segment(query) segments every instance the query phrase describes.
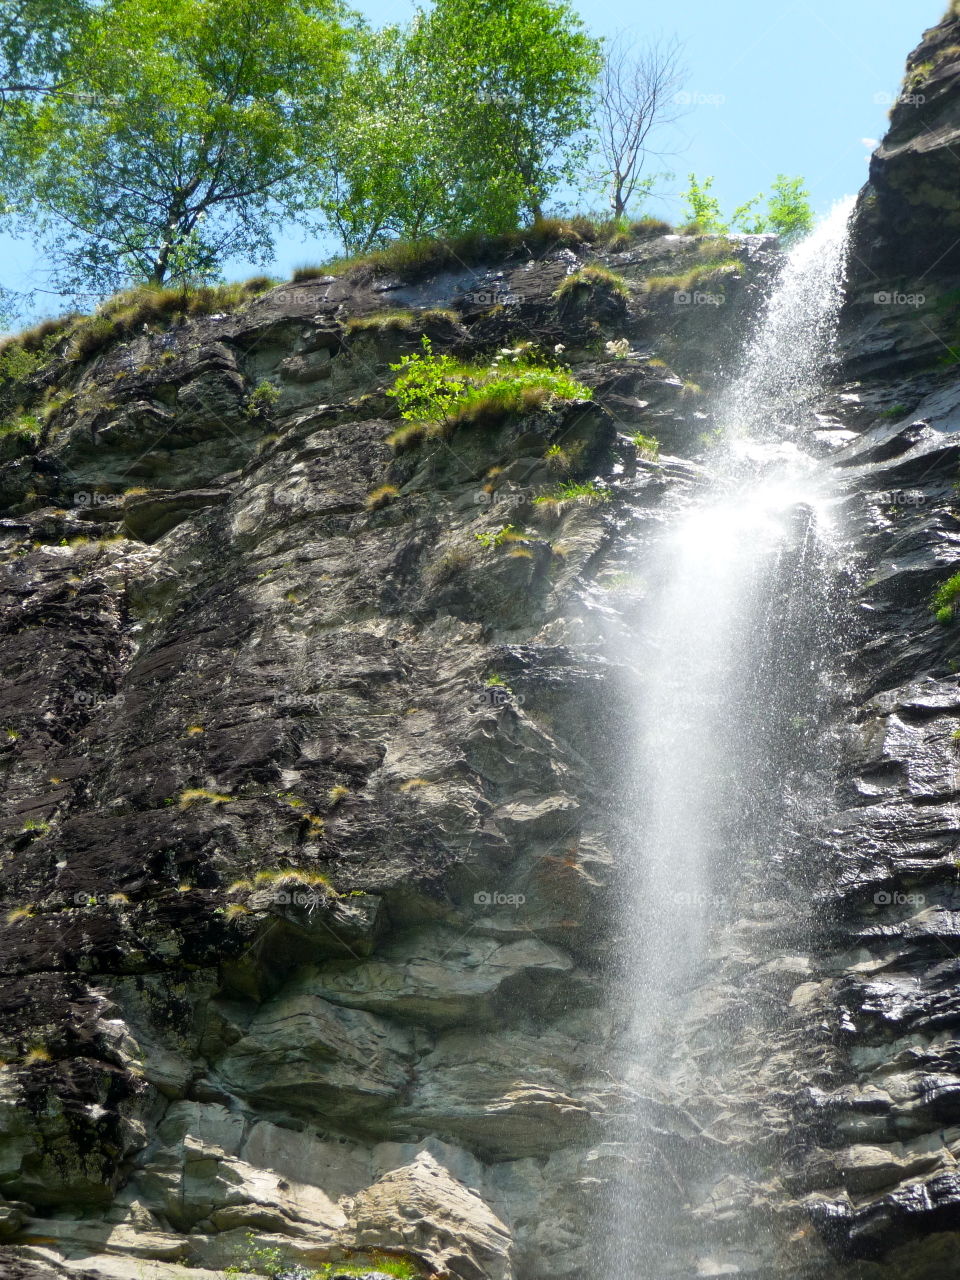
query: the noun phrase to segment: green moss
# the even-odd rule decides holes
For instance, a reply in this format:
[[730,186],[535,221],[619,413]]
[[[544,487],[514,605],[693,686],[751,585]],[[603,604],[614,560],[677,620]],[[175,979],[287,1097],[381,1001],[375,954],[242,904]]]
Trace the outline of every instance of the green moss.
[[659,457],[660,443],[655,437],[638,432],[630,437],[637,450],[641,455],[655,461]]

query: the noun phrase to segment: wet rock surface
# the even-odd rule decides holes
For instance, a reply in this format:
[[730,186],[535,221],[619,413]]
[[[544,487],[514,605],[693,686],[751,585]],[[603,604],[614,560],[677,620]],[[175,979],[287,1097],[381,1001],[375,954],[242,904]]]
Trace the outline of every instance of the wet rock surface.
[[[72,393],[36,447],[4,464],[0,558],[0,765],[4,775],[3,876],[0,1221],[4,1251],[26,1277],[204,1274],[271,1248],[301,1267],[341,1263],[351,1274],[376,1274],[378,1250],[404,1258],[420,1272],[473,1280],[580,1274],[592,1252],[583,1217],[599,1211],[616,1163],[604,1155],[605,1118],[624,1096],[612,1076],[606,970],[619,930],[612,907],[620,835],[618,732],[632,675],[613,660],[605,639],[632,599],[621,591],[625,534],[657,526],[663,497],[690,477],[671,451],[710,429],[699,384],[750,313],[776,250],[744,241],[725,316],[653,298],[643,281],[703,261],[704,245],[690,237],[651,236],[608,260],[630,283],[631,301],[553,297],[563,278],[596,253],[557,247],[474,270],[406,281],[322,279],[276,289],[232,314],[171,324],[44,375]],[[405,450],[391,448],[390,362],[417,348],[422,331],[439,347],[483,356],[526,336],[559,346],[596,398],[479,424]],[[534,503],[563,480],[593,478],[609,487],[608,502]],[[401,305],[447,308],[386,325],[355,323]],[[663,462],[640,456],[628,433],[640,430],[663,437]],[[251,397],[265,379],[280,391],[265,407]],[[505,524],[523,528],[519,542],[491,543]],[[382,507],[366,501],[383,484],[397,491]],[[625,357],[604,348],[626,337]]]
[[[936,165],[960,91],[942,58],[958,24],[944,23],[911,62],[935,83],[923,133],[901,103],[857,214],[854,280],[840,344],[843,360],[807,445],[841,476],[843,544],[835,572],[840,623],[829,675],[836,693],[821,722],[795,716],[797,757],[822,738],[835,765],[825,803],[795,809],[762,848],[742,850],[737,898],[717,905],[711,962],[677,1026],[675,1059],[664,1079],[646,1079],[623,1045],[624,1014],[609,997],[627,930],[619,893],[633,815],[622,785],[623,755],[645,671],[643,549],[703,480],[711,378],[734,359],[777,257],[769,241],[742,240],[723,307],[683,305],[644,287],[649,276],[684,273],[716,251],[689,237],[651,236],[604,260],[630,282],[630,302],[553,298],[559,282],[596,252],[559,246],[468,269],[402,278],[324,278],[277,288],[235,312],[149,331],[78,364],[60,353],[46,377],[73,394],[38,441],[0,460],[0,762],[4,787],[0,1023],[0,1242],[3,1273],[18,1280],[207,1277],[262,1250],[279,1250],[291,1266],[373,1276],[383,1255],[401,1257],[426,1278],[557,1280],[592,1273],[612,1196],[661,1185],[677,1277],[922,1280],[955,1275],[960,1223],[960,774],[960,624],[936,620],[929,599],[960,561],[960,385],[948,348],[955,269],[949,254],[925,278],[940,310],[874,304],[871,293],[914,283],[924,264],[894,266],[904,240],[925,241],[935,198],[907,199],[908,175]],[[484,356],[525,336],[558,346],[595,398],[480,424],[397,451],[389,368],[427,332],[439,349]],[[536,504],[559,480],[593,478],[609,488],[608,503]],[[350,324],[399,307],[432,309],[404,325]],[[736,1047],[721,1070],[709,1057],[717,1024]],[[662,440],[657,461],[629,441],[636,430]],[[280,392],[266,408],[250,398],[265,378]],[[523,538],[493,544],[507,524]],[[558,473],[555,445],[575,461]]]

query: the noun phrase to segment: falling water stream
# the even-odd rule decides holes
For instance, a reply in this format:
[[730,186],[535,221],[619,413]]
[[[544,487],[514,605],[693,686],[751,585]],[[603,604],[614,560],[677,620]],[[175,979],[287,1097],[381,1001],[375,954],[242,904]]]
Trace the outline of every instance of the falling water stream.
[[841,301],[849,203],[845,203],[787,255],[742,359],[739,373],[721,393],[713,411],[720,430],[694,494],[683,499],[638,566],[649,592],[633,661],[640,669],[636,732],[628,782],[637,824],[630,842],[622,998],[634,1073],[620,1139],[633,1175],[622,1177],[608,1240],[607,1280],[663,1280],[667,1277],[725,1274],[701,1254],[699,1264],[681,1261],[678,1241],[696,1204],[698,1176],[710,1165],[716,1180],[716,1144],[698,1153],[695,1141],[672,1139],[671,1106],[688,1109],[701,1081],[722,1075],[733,1032],[715,1016],[692,1065],[678,1037],[708,972],[715,931],[739,911],[743,884],[780,838],[799,775],[810,772],[817,747],[817,705],[822,696],[822,641],[835,562],[837,501],[828,465],[812,455],[813,405],[829,361]]

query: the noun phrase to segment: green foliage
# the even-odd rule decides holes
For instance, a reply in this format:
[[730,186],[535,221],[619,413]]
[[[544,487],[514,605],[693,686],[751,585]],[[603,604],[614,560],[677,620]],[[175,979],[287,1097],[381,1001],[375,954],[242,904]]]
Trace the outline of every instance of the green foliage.
[[751,234],[771,232],[788,241],[805,235],[812,229],[814,222],[809,193],[802,178],[791,178],[781,174],[777,176],[766,199],[766,212],[757,211],[765,196],[759,194],[736,208],[728,220],[724,217],[718,200],[712,193],[714,179],[710,176],[701,182],[691,173],[688,187],[682,195],[688,216],[688,229],[703,234],[724,235],[732,229]]
[[281,397],[281,390],[264,378],[248,396],[244,410],[247,417],[252,418],[260,418],[267,417],[271,409]]
[[949,578],[936,589],[931,598],[930,607],[939,622],[944,625],[949,625],[953,623],[960,598],[960,571]]
[[786,240],[800,238],[810,232],[814,224],[809,192],[802,178],[790,178],[782,174],[777,176],[768,199],[767,228]]
[[[373,1249],[358,1254],[348,1261],[329,1262],[308,1270],[301,1267],[304,1280],[329,1280],[334,1274],[360,1277],[373,1271],[391,1276],[398,1280],[416,1280],[424,1274],[422,1268],[410,1258]],[[225,1268],[224,1275],[233,1276],[248,1273],[266,1276],[273,1280],[294,1269],[290,1251],[280,1246],[265,1246],[258,1244],[256,1234],[248,1231],[245,1244],[237,1249],[235,1263]]]
[[527,540],[526,535],[519,529],[512,525],[504,525],[499,530],[474,533],[475,539],[486,549],[496,548],[500,547],[506,543]]
[[[424,237],[412,240],[394,240],[380,248],[337,258],[325,264],[300,267],[293,272],[293,282],[301,282],[328,276],[347,276],[357,280],[368,279],[380,274],[394,274],[410,279],[452,267],[457,269],[522,252],[526,258],[531,252],[564,247],[576,247],[601,240],[609,232],[610,220],[596,221],[582,215],[571,218],[542,218],[529,225],[494,235],[479,231],[470,231],[454,237]],[[661,233],[645,229],[635,232],[637,236]]]
[[609,501],[611,495],[608,490],[600,486],[594,481],[576,483],[570,482],[560,484],[548,493],[537,497],[533,500],[535,504],[557,506],[570,503],[596,504]]
[[394,385],[385,393],[396,401],[401,415],[413,427],[393,434],[392,445],[403,447],[421,439],[424,434],[444,434],[458,424],[502,417],[510,413],[521,413],[553,401],[591,398],[592,392],[563,368],[552,367],[533,354],[532,344],[503,349],[488,366],[463,362],[445,354],[433,354],[431,340],[424,335],[421,351],[405,356],[391,367],[397,374]]
[[728,230],[728,224],[724,221],[718,200],[712,193],[714,178],[709,177],[700,182],[691,172],[686,190],[680,194],[684,203],[688,226],[697,228],[700,233],[707,234],[711,233],[722,234]]
[[584,152],[576,140],[587,124],[592,85],[600,64],[599,42],[590,37],[566,0],[437,0],[431,10],[419,12],[412,25],[362,33],[343,91],[343,108],[329,137],[325,210],[347,253],[361,253],[395,238],[419,239],[429,235],[456,236],[466,231],[505,232],[517,227],[523,209],[538,218],[545,195],[563,177],[573,177]]
[[656,437],[637,432],[632,435],[631,439],[640,454],[652,460],[656,460],[659,456],[660,446],[660,442]]
[[423,335],[421,352],[405,356],[390,368],[398,373],[393,386],[385,393],[396,401],[401,417],[409,421],[437,422],[445,420],[470,386],[470,367],[446,354],[433,354],[431,339]]
[[364,333],[383,334],[393,331],[404,333],[420,332],[425,324],[447,321],[454,323],[459,319],[455,312],[443,309],[429,309],[414,311],[396,309],[381,311],[368,315],[348,318],[343,329],[349,337]]
[[11,435],[21,435],[32,438],[38,436],[42,429],[42,424],[36,416],[24,414],[12,419],[0,422],[0,437]]
[[193,282],[212,277],[226,256],[266,259],[271,250],[273,229],[281,219],[299,216],[311,203],[321,138],[329,122],[333,89],[345,63],[347,39],[338,0],[114,0],[95,7],[62,58],[62,72],[73,92],[49,95],[23,109],[15,122],[16,144],[29,159],[23,199],[34,202],[64,289],[101,291],[139,280]]
[[902,403],[898,403],[880,412],[880,417],[886,419],[897,419],[906,415],[909,411],[909,406]]
[[248,282],[192,288],[167,288],[144,285],[120,292],[101,304],[92,315],[78,318],[66,331],[69,335],[66,356],[71,361],[84,362],[116,342],[137,335],[145,328],[164,327],[179,317],[203,315],[235,310],[272,283],[259,278]]

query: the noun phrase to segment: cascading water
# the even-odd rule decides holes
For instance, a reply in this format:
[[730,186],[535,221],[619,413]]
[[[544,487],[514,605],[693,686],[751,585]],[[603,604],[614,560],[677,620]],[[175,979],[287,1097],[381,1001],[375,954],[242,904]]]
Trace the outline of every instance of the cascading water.
[[817,711],[825,695],[819,672],[828,608],[835,501],[828,468],[802,449],[816,423],[811,408],[828,361],[842,294],[847,223],[852,204],[846,203],[788,254],[743,358],[741,372],[720,397],[714,413],[720,429],[695,498],[684,497],[638,568],[650,591],[631,661],[640,669],[636,734],[627,786],[637,821],[628,856],[631,868],[625,904],[621,1018],[631,1063],[617,1149],[624,1165],[608,1238],[607,1280],[647,1280],[734,1272],[705,1256],[710,1232],[697,1231],[698,1205],[736,1166],[735,1144],[723,1140],[718,1082],[742,1050],[743,1029],[702,998],[717,930],[741,910],[745,891],[759,892],[765,859],[784,845],[801,789],[796,780],[816,767]]

